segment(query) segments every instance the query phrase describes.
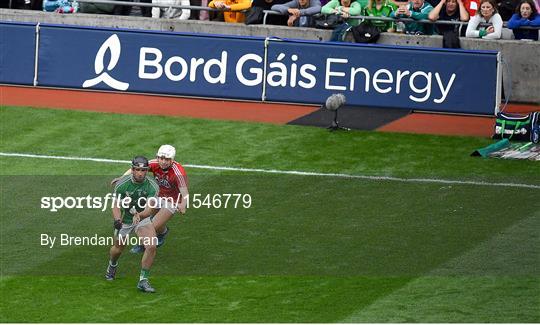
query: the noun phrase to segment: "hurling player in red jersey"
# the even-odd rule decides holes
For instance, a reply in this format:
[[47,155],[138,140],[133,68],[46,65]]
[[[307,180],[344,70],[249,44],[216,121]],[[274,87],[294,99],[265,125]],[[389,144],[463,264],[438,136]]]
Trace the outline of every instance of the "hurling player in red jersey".
[[[187,198],[189,194],[187,176],[184,169],[179,163],[174,160],[176,152],[175,148],[170,145],[166,144],[159,147],[155,159],[149,161],[149,168],[159,186],[158,201],[153,204],[150,202],[145,210],[137,214],[142,219],[152,216],[152,220],[158,239],[158,247],[164,243],[164,239],[168,232],[166,224],[177,211],[184,215],[186,211]],[[144,247],[140,246],[134,246],[130,252],[137,253],[144,251]]]

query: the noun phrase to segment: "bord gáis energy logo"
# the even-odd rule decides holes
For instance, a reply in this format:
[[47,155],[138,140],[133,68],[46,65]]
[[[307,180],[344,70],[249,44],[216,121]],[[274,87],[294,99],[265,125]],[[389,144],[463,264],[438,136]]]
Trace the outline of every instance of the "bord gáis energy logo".
[[[128,89],[129,83],[122,82],[115,79],[109,74],[116,66],[119,60],[121,52],[121,44],[117,35],[113,34],[100,47],[96,55],[94,65],[94,69],[97,76],[95,78],[86,80],[81,87],[86,88],[92,87],[102,82],[114,89],[124,91]],[[110,60],[107,66],[107,71],[105,73],[104,58],[107,51],[110,51]]]

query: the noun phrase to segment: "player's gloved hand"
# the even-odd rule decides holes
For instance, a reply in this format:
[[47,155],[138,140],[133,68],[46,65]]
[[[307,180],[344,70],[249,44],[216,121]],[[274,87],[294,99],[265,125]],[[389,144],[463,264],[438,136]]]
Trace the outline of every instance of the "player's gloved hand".
[[114,222],[114,228],[118,230],[120,230],[122,227],[122,221],[119,219],[115,219]]

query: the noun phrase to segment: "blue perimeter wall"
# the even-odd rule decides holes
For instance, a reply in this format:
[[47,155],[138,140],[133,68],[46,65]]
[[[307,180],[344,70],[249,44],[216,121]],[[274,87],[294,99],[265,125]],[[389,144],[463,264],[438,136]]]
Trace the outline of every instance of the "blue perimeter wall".
[[347,104],[374,107],[387,107],[429,111],[480,114],[493,114],[496,104],[498,52],[340,43],[212,35],[79,27],[40,24],[38,40],[35,24],[0,22],[0,83],[26,85],[34,85],[34,77],[37,39],[39,43],[37,54],[37,86],[105,90],[220,98],[320,104],[332,93],[343,93],[347,98]]

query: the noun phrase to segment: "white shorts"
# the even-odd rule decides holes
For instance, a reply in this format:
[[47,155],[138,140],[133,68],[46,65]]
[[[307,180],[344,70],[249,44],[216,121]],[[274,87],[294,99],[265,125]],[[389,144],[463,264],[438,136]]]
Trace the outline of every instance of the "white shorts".
[[132,234],[136,233],[139,229],[148,225],[152,225],[152,222],[151,217],[149,217],[142,220],[137,224],[133,224],[127,225],[128,224],[123,224],[121,229],[119,230],[115,230],[115,236],[117,237],[122,236],[120,237],[125,237]]

